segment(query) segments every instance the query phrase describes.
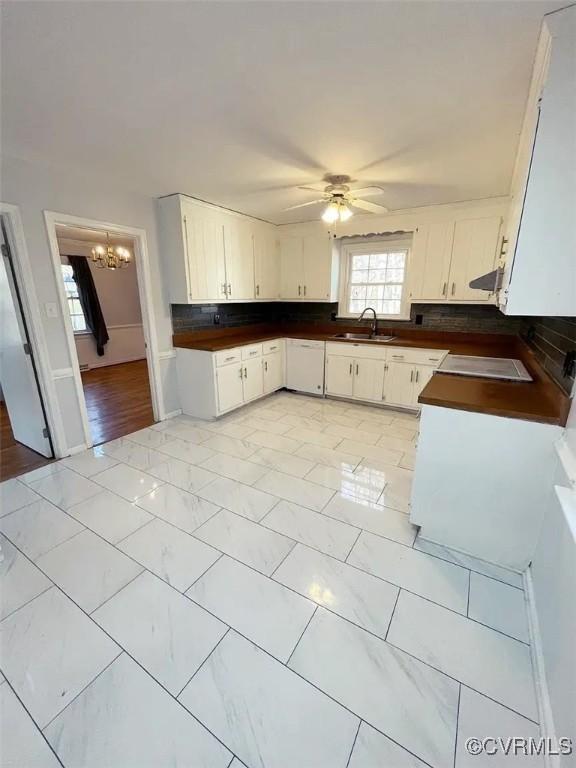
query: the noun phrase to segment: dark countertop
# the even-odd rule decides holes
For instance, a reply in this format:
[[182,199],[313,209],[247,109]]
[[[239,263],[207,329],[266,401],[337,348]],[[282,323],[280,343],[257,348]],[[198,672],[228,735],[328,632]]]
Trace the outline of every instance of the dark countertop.
[[[570,399],[543,369],[530,349],[519,337],[495,334],[432,332],[381,328],[381,333],[397,336],[394,341],[377,345],[409,348],[446,349],[454,354],[514,358],[522,360],[533,378],[533,382],[513,382],[435,373],[419,397],[419,403],[564,426],[570,406]],[[299,338],[349,344],[364,342],[335,338],[335,333],[358,332],[358,326],[313,326],[308,330],[302,326],[256,326],[174,334],[173,341],[175,347],[209,351],[218,351],[279,338]]]

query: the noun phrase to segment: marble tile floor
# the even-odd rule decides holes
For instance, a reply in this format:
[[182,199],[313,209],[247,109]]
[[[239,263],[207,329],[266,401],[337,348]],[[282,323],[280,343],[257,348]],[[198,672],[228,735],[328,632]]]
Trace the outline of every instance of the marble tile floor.
[[538,736],[539,728],[522,576],[419,539],[408,514],[419,419],[410,414],[282,392],[211,423],[181,416],[0,484],[0,766],[82,768],[229,768],[464,768],[472,763],[462,746],[467,736]]

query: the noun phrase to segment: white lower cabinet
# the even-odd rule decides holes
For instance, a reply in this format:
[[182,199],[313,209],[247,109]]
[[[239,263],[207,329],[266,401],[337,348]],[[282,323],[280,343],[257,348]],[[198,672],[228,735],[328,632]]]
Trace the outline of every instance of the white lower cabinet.
[[326,347],[326,394],[356,400],[409,408],[417,408],[419,395],[448,351],[445,350],[407,349],[395,347],[386,349],[372,345],[354,344],[349,345],[329,343]]
[[264,393],[267,394],[277,390],[284,386],[284,371],[283,356],[281,351],[274,351],[263,356],[263,381]]
[[243,364],[242,376],[243,392],[243,402],[248,402],[264,395],[263,372],[263,361],[261,356],[250,360],[245,360]]
[[218,409],[221,413],[242,405],[244,401],[243,376],[243,363],[220,366],[216,371],[216,382]]

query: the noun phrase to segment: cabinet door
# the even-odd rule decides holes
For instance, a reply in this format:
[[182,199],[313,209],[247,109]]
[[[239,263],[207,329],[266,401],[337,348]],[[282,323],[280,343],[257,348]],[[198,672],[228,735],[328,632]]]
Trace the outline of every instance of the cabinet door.
[[384,401],[388,404],[408,406],[413,406],[414,366],[408,363],[388,362],[384,382]]
[[283,357],[281,352],[276,352],[265,355],[263,359],[264,392],[269,393],[281,388],[284,384]]
[[472,301],[489,301],[493,299],[492,295],[488,292],[469,288],[469,282],[475,278],[491,271],[495,267],[501,222],[500,216],[488,218],[461,220],[455,224],[450,274],[449,300]]
[[258,228],[254,233],[255,299],[278,299],[280,294],[280,269],[278,244],[275,232],[265,228]]
[[252,229],[249,223],[241,219],[230,218],[226,220],[224,227],[225,243],[225,253],[226,273],[228,289],[228,299],[233,300],[248,300],[254,298],[254,250]]
[[303,285],[302,290],[303,298],[310,300],[330,300],[331,292],[332,268],[332,238],[327,234],[323,233],[319,235],[307,235],[302,238],[303,268]]
[[191,206],[183,209],[183,227],[185,251],[188,269],[189,295],[190,300],[196,302],[222,301],[226,299],[225,285],[226,281],[224,253],[224,238],[223,225],[221,219],[207,211],[202,211]]
[[244,361],[243,366],[243,401],[247,402],[262,396],[264,391],[263,382],[263,368],[262,357]]
[[326,360],[326,393],[344,397],[353,397],[353,382],[354,360],[348,357],[327,355]]
[[242,375],[243,371],[243,367],[234,363],[233,365],[223,366],[217,369],[216,374],[218,402],[219,411],[223,412],[239,406],[243,403],[243,380]]
[[424,226],[414,239],[414,252],[413,271],[417,271],[417,278],[418,284],[415,284],[412,294],[413,299],[446,301],[448,295],[450,264],[454,233],[454,221],[445,221],[443,222],[434,222]]
[[412,393],[414,406],[419,406],[418,399],[419,395],[428,383],[434,374],[435,368],[431,366],[421,365],[422,366],[415,366],[414,373],[413,392]]
[[285,299],[299,299],[303,298],[304,275],[303,272],[303,241],[301,237],[290,237],[280,240],[281,293],[281,297]]
[[355,359],[354,364],[354,374],[353,395],[354,399],[382,402],[384,379],[385,365],[384,361],[367,359]]

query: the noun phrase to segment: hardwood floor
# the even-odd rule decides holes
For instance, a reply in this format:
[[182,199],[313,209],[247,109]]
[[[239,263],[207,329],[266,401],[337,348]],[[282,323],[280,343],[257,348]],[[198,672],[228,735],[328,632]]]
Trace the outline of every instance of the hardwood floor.
[[147,363],[146,359],[142,360],[94,369],[82,373],[82,379],[92,436],[94,444],[99,444],[125,435],[148,426],[154,423]]
[[38,468],[55,460],[48,459],[16,441],[14,437],[5,402],[0,402],[0,482]]

